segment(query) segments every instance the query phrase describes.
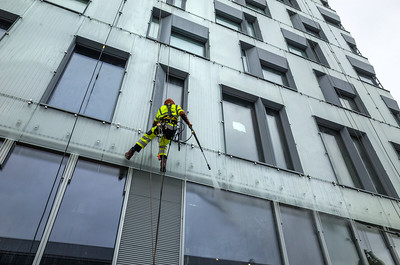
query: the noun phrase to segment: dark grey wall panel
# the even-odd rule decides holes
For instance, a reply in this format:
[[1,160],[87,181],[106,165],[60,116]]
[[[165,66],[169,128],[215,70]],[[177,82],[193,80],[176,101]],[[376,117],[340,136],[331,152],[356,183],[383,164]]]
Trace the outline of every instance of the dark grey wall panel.
[[268,66],[272,65],[274,68],[278,68],[281,71],[286,72],[288,69],[288,64],[286,58],[283,57],[259,48],[257,48],[260,60],[266,65]]
[[346,56],[351,64],[355,69],[355,70],[368,75],[373,76],[375,75],[375,72],[373,66],[364,62],[361,61],[349,56]]
[[233,19],[234,21],[241,22],[243,19],[243,15],[241,11],[239,10],[222,3],[218,1],[215,1],[215,9],[218,15],[219,14],[221,13],[228,17]]
[[400,113],[400,109],[398,104],[396,100],[386,97],[381,95],[381,97],[384,102],[391,111],[395,113]]
[[302,48],[307,48],[307,41],[304,37],[294,33],[285,29],[281,29],[283,35],[286,40],[290,43],[298,45],[304,47]]
[[190,21],[177,16],[173,16],[172,22],[172,26],[173,28],[181,30],[189,34],[193,37],[203,42],[207,42],[208,40],[208,28],[192,22]]
[[340,22],[341,24],[340,18],[337,14],[327,10],[323,8],[318,6],[319,7],[317,7],[320,12],[323,16],[325,18],[329,20],[339,24]]
[[342,33],[341,34],[345,40],[347,42],[355,46],[356,46],[356,43],[354,38],[346,34]]

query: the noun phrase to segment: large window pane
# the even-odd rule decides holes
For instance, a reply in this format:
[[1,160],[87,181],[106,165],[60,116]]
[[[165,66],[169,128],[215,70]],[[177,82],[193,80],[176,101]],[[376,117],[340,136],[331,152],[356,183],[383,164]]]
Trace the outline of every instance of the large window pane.
[[257,124],[253,105],[230,97],[224,96],[223,105],[226,151],[228,154],[244,158],[255,161],[260,161],[261,159],[259,147],[260,146],[259,141]]
[[281,260],[271,205],[268,201],[228,192],[194,184],[188,183],[186,197],[185,243],[184,247],[185,251],[185,265],[193,264],[212,265],[210,264],[233,265],[262,264],[271,264],[276,265],[281,264]]
[[272,143],[273,148],[273,152],[277,166],[282,168],[293,169],[293,168],[287,143],[285,138],[283,129],[279,114],[279,112],[270,109],[266,109],[268,127],[270,136]]
[[150,26],[148,36],[153,38],[156,39],[158,38],[158,36],[160,25],[160,19],[156,17],[153,16],[151,22],[150,21]]
[[330,258],[333,265],[357,265],[361,264],[360,258],[357,252],[357,250],[352,238],[353,238],[350,231],[348,222],[347,220],[320,214],[323,229],[325,241],[328,249]]
[[344,108],[350,109],[355,111],[360,112],[360,111],[354,100],[354,98],[352,98],[342,94],[343,93],[338,92],[338,96],[341,104]]
[[234,30],[241,31],[241,28],[240,23],[236,22],[222,16],[218,15],[216,15],[216,21],[217,23],[225,26]]
[[324,263],[319,244],[315,228],[314,227],[312,215],[311,211],[289,207],[285,207],[281,206],[282,223],[285,242],[290,265],[323,265]]
[[308,58],[307,54],[306,54],[305,50],[293,45],[288,44],[288,47],[289,51],[300,56]]
[[184,80],[171,76],[166,75],[166,79],[168,80],[166,80],[163,92],[163,102],[168,98],[172,98],[177,105],[183,106],[183,98]]
[[0,172],[0,264],[12,264],[16,265],[29,264],[32,262],[40,240],[56,193],[60,182],[60,177],[63,171],[65,163],[60,166],[62,161],[66,162],[67,158],[63,160],[61,155],[27,147],[16,145]]
[[12,23],[8,21],[1,19],[0,20],[0,38],[4,35],[7,30],[11,27]]
[[287,86],[287,84],[288,84],[284,73],[278,71],[269,67],[263,66],[262,65],[262,70],[264,78],[265,79],[278,84]]
[[170,45],[174,46],[178,48],[182,49],[194,54],[201,56],[205,56],[205,44],[201,42],[185,36],[175,32],[172,32],[170,41]]
[[79,160],[75,169],[71,182],[67,188],[48,242],[45,251],[41,264],[111,264],[122,204],[125,178],[124,170],[119,168],[95,163],[83,160]]
[[367,153],[360,137],[352,136],[352,140],[364,165],[364,166],[367,170],[368,174],[374,185],[377,192],[381,194],[388,195],[383,187],[378,175],[377,176],[376,170],[375,170]]
[[48,102],[48,104],[54,107],[68,111],[85,115],[102,120],[110,121],[115,107],[124,72],[125,61],[103,54],[99,63],[95,66],[101,53],[89,49],[77,46],[75,49],[63,73]]
[[375,264],[372,262],[377,259],[381,260],[385,265],[393,265],[395,264],[390,254],[389,250],[386,246],[383,238],[378,229],[368,226],[361,224],[357,224],[358,231],[359,235],[361,248],[363,249],[367,256],[371,264]]
[[357,174],[342,140],[338,132],[324,127],[320,127],[320,132],[327,152],[331,163],[339,183],[345,185],[352,187],[362,188],[361,184],[358,178]]

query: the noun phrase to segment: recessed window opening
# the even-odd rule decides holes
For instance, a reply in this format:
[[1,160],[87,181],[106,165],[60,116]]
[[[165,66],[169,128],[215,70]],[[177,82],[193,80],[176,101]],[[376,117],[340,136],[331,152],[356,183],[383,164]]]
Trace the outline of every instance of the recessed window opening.
[[151,20],[149,29],[148,36],[152,38],[157,39],[159,34],[160,24],[160,19],[158,17],[154,16],[153,16]]
[[247,0],[246,3],[246,7],[247,7],[255,11],[265,14],[265,7],[256,6],[255,4],[251,3],[250,4]]
[[217,23],[227,27],[234,30],[239,31],[241,31],[241,27],[240,22],[237,22],[227,18],[218,14],[216,14],[216,21]]
[[264,78],[265,79],[272,82],[276,83],[283,86],[288,86],[288,82],[286,78],[284,73],[270,67],[263,65],[262,66],[262,70]]
[[163,102],[168,98],[172,98],[177,105],[182,106],[183,106],[183,98],[184,84],[184,80],[171,75],[166,75],[166,78],[165,87],[163,91],[163,98],[162,102]]
[[348,109],[350,109],[357,112],[361,112],[356,103],[354,99],[354,98],[344,94],[345,93],[338,91],[340,90],[336,90],[341,104],[342,104],[342,106]]
[[288,50],[291,52],[300,56],[308,58],[307,54],[305,50],[305,49],[299,47],[291,44],[288,44]]
[[363,73],[359,72],[357,72],[359,77],[361,81],[368,83],[372,85],[377,86],[378,84],[376,80],[373,76],[367,75]]
[[170,44],[171,45],[197,55],[203,57],[205,56],[205,44],[202,42],[186,36],[182,34],[175,31],[172,31],[171,35]]

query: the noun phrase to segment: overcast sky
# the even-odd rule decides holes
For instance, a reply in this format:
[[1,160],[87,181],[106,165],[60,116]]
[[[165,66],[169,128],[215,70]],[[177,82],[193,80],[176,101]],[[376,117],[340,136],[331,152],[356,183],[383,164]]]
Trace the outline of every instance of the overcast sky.
[[332,9],[336,10],[341,19],[343,27],[355,38],[358,48],[364,57],[367,57],[369,61],[373,66],[379,80],[385,89],[390,91],[392,95],[400,105],[400,18],[400,0],[329,0],[329,4]]

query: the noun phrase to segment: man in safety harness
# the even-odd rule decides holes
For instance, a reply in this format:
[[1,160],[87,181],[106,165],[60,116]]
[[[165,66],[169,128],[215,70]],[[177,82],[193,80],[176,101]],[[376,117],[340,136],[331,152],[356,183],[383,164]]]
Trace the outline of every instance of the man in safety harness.
[[147,133],[143,135],[133,147],[127,152],[125,154],[126,159],[130,160],[135,152],[139,152],[143,148],[158,135],[163,134],[159,142],[159,148],[158,159],[161,161],[160,166],[160,171],[165,173],[166,169],[167,151],[167,147],[169,143],[174,137],[177,130],[177,124],[180,116],[192,130],[192,125],[189,121],[185,113],[180,106],[175,104],[175,102],[169,98],[165,100],[165,101],[163,106],[158,110],[155,118],[153,122],[153,127]]

